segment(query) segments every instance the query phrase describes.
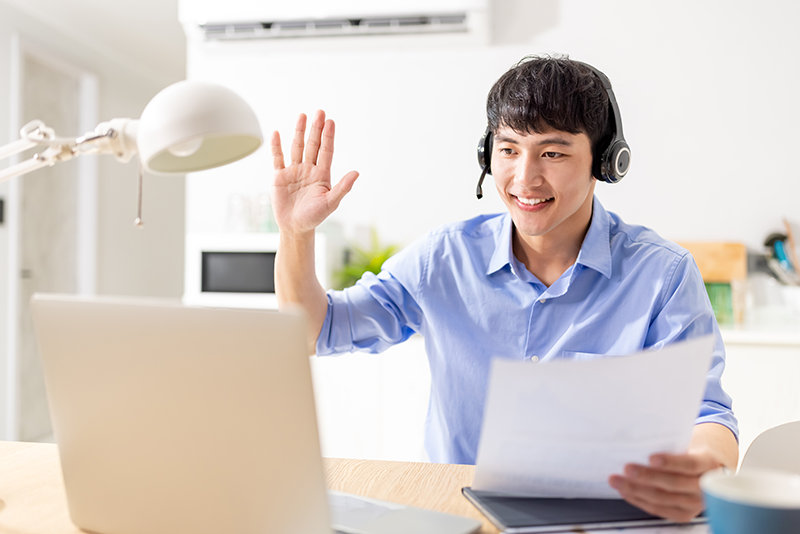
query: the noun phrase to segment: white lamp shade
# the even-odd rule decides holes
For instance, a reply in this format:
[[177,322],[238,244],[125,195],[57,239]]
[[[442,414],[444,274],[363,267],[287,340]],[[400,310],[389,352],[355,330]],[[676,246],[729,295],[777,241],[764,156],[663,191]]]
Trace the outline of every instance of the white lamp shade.
[[181,81],[165,88],[150,101],[142,113],[138,126],[137,145],[142,163],[150,173],[181,173],[199,171],[231,163],[256,151],[263,144],[263,138],[257,118],[247,103],[231,90],[215,84],[196,81]]

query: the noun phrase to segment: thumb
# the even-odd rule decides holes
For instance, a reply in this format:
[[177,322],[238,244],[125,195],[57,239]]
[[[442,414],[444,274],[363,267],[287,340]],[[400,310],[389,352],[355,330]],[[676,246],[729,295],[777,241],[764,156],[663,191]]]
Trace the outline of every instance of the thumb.
[[333,186],[329,194],[330,202],[335,210],[336,208],[344,197],[352,188],[359,175],[358,171],[351,171],[340,179],[335,186]]

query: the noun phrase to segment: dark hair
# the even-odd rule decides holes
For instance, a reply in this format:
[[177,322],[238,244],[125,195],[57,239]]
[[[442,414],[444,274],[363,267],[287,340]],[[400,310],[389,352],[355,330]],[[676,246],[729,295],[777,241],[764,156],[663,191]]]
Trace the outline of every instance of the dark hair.
[[542,133],[549,129],[564,131],[572,134],[583,133],[589,137],[593,151],[598,142],[609,133],[609,99],[602,82],[588,66],[565,57],[529,56],[524,58],[499,78],[490,91],[487,100],[487,116],[489,128],[495,133],[500,127],[508,127],[521,134]]

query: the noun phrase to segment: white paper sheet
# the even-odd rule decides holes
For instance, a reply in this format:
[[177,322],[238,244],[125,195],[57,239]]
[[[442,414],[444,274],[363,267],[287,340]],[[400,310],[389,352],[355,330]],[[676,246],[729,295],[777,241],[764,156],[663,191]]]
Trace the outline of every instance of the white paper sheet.
[[493,361],[473,489],[523,496],[588,498],[619,498],[619,494],[607,484],[609,475],[621,473],[626,463],[646,464],[651,454],[658,452],[682,453],[687,449],[705,388],[705,378],[710,366],[714,337],[712,335],[629,356],[606,357],[585,361],[560,361],[535,364],[498,359]]

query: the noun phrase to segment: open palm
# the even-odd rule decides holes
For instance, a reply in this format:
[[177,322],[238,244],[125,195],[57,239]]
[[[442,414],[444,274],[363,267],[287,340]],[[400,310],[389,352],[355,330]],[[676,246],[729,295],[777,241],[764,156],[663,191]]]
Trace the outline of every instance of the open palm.
[[304,142],[307,117],[302,113],[298,119],[290,153],[291,165],[285,167],[279,132],[274,132],[271,141],[271,148],[275,172],[273,183],[273,211],[280,231],[284,233],[301,234],[311,232],[325,220],[338,206],[345,194],[349,192],[358,176],[358,172],[352,171],[345,175],[335,186],[331,186],[331,175],[330,168],[332,163],[335,126],[332,120],[325,120],[325,113],[317,110],[309,132],[307,143]]

